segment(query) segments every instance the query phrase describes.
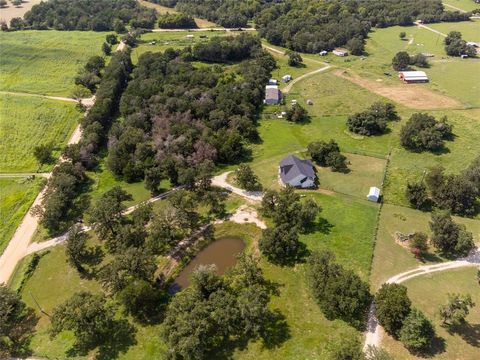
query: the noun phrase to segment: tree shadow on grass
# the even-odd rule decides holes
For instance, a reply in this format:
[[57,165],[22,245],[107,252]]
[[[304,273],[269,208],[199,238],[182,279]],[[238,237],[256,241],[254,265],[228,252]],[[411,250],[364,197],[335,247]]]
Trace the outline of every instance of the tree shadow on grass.
[[271,313],[268,319],[264,325],[264,328],[261,334],[261,337],[263,341],[263,347],[270,349],[276,348],[278,347],[291,337],[290,329],[285,317],[278,309],[274,309]]
[[471,324],[467,322],[454,326],[452,326],[447,330],[451,334],[458,334],[466,342],[470,345],[476,347],[480,347],[480,324]]
[[331,229],[335,226],[326,219],[325,218],[321,218],[316,221],[308,225],[305,229],[304,233],[306,234],[310,234],[318,232],[327,235],[331,232]]
[[136,330],[127,320],[123,319],[115,322],[114,326],[110,335],[105,343],[100,346],[96,358],[98,360],[104,360],[117,358],[120,353],[125,353],[129,348],[137,343],[135,336]]
[[420,357],[427,358],[431,358],[436,356],[446,351],[446,344],[445,339],[442,338],[438,336],[435,336],[432,340],[429,346],[424,349],[420,351],[409,351],[413,354]]

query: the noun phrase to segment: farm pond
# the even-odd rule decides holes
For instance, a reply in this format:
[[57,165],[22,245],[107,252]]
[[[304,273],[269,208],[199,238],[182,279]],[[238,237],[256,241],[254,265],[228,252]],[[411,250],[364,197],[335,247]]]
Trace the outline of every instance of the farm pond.
[[172,285],[171,290],[175,291],[179,291],[187,287],[190,283],[190,274],[200,265],[204,265],[215,264],[218,275],[223,275],[227,269],[235,265],[237,261],[237,256],[242,252],[245,247],[245,244],[241,238],[225,236],[217,239],[198,253],[179,274]]

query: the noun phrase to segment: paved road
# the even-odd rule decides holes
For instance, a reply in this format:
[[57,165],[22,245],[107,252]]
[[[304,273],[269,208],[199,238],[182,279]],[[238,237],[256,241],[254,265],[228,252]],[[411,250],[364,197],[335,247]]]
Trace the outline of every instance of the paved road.
[[[480,264],[480,248],[477,248],[472,254],[465,258],[453,261],[432,265],[420,266],[393,276],[385,282],[390,284],[395,283],[399,284],[416,277],[436,272],[445,271],[462,267],[479,266]],[[375,307],[373,302],[369,310],[366,336],[364,346],[364,351],[369,345],[379,347],[381,340],[380,325],[379,325],[375,316]]]

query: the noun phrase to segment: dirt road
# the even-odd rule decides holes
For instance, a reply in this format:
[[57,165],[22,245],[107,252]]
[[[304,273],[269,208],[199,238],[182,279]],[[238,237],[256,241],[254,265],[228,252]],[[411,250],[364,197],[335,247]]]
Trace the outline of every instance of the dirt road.
[[212,185],[218,186],[238,195],[250,200],[257,201],[261,201],[263,197],[262,192],[256,191],[247,191],[236,187],[230,184],[226,181],[227,177],[232,171],[228,171],[212,178]]
[[417,21],[417,22],[414,23],[418,26],[417,27],[426,29],[440,35],[444,37],[447,37],[447,34],[445,34],[428,26],[424,25]]
[[[476,266],[480,266],[480,248],[477,248],[472,254],[465,258],[453,261],[432,265],[420,266],[411,270],[400,273],[389,278],[386,282],[390,284],[394,283],[399,284],[416,277],[432,273],[465,267]],[[364,345],[364,351],[369,345],[379,347],[381,340],[381,328],[375,316],[375,307],[373,302],[369,310],[367,325],[367,330]]]
[[[65,97],[50,96],[38,94],[32,94],[28,93],[16,92],[0,91],[0,94],[10,95],[17,96],[34,97],[38,97],[46,99],[63,101],[70,102],[77,102],[77,100],[71,98]],[[82,99],[82,103],[83,101],[87,101],[90,99]]]

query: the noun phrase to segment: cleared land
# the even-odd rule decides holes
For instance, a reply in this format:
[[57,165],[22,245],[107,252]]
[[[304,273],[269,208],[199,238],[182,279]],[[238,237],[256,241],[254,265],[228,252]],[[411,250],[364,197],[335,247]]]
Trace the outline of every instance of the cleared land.
[[21,17],[35,5],[40,3],[43,0],[29,0],[24,2],[18,7],[13,6],[9,0],[7,7],[0,8],[0,22],[5,22],[10,25],[10,19],[17,17]]
[[107,33],[103,32],[71,31],[30,31],[4,32],[0,33],[1,52],[0,61],[0,90],[59,96],[69,96],[74,86],[74,78],[78,70],[85,64],[89,57],[101,54],[101,47]]
[[[76,126],[81,115],[75,108],[75,104],[34,97],[0,95],[0,132],[2,136],[0,140],[0,172],[30,172],[38,170],[38,165],[33,155],[33,149],[36,145],[53,143],[55,149],[53,157],[57,159],[63,147],[67,142]],[[47,172],[53,165],[44,165],[41,170]]]
[[[480,312],[478,308],[480,301],[480,292],[475,278],[476,268],[467,268],[433,274],[411,280],[404,283],[407,287],[409,296],[412,300],[413,306],[423,311],[435,326],[437,335],[445,341],[445,346],[441,346],[441,341],[437,341],[435,359],[444,360],[451,359],[474,360],[478,359],[480,344]],[[439,306],[447,302],[447,293],[454,293],[471,294],[474,301],[477,305],[466,318],[467,322],[452,331],[440,326],[441,321],[437,313]],[[409,353],[401,344],[390,337],[384,336],[382,340],[382,346],[393,353],[399,358],[409,360],[422,359]]]
[[[154,9],[156,10],[158,14],[163,15],[168,13],[173,14],[178,13],[178,11],[177,11],[173,8],[166,7],[161,5],[142,0],[138,0],[138,1],[141,5],[145,7]],[[195,18],[194,18],[196,25],[200,28],[205,28],[214,27],[218,26],[216,24],[205,19]]]
[[45,179],[37,178],[34,180],[28,180],[24,178],[0,178],[0,254],[2,253],[11,238],[15,232],[17,227],[28,210],[40,190],[41,187]]
[[[423,264],[431,264],[445,260],[433,253],[433,249],[430,250],[431,254],[425,257],[425,262],[423,263],[415,259],[408,249],[405,248],[395,242],[395,234],[398,230],[403,233],[409,233],[417,231],[421,231],[430,234],[429,223],[431,217],[430,213],[420,211],[400,206],[384,204],[381,213],[375,248],[370,282],[373,289],[377,289],[380,285],[390,277],[396,274],[416,267]],[[467,229],[472,232],[476,243],[480,243],[480,221],[471,219],[454,217],[455,221],[466,225]]]

